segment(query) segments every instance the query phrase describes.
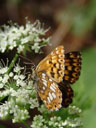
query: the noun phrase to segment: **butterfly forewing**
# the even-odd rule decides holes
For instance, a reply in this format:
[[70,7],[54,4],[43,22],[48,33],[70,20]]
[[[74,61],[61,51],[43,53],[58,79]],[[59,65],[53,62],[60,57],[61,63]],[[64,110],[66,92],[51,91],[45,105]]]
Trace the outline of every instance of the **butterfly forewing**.
[[37,72],[45,71],[48,76],[52,79],[58,83],[62,81],[64,74],[64,50],[63,46],[58,46],[60,47],[55,48],[55,50],[48,55],[48,56],[39,63],[36,69]]
[[39,72],[38,74],[37,72],[38,78],[38,86],[37,90],[38,88],[38,93],[41,99],[44,103],[46,107],[50,110],[57,110],[61,108],[62,98],[62,94],[58,87],[57,83],[55,81],[48,77],[49,76],[45,73]]
[[69,83],[72,84],[79,78],[81,69],[81,56],[80,52],[69,52],[71,53],[67,53],[65,56],[65,68],[63,80],[64,81]]

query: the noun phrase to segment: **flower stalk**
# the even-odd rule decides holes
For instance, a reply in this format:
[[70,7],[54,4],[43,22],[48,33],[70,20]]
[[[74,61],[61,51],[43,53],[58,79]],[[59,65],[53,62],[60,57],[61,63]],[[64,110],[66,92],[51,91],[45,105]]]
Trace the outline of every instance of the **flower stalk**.
[[30,127],[25,120],[23,121],[22,121],[26,128],[30,128]]
[[7,72],[8,75],[11,71],[18,58],[19,56],[20,55],[16,53],[14,57],[9,66],[9,68]]

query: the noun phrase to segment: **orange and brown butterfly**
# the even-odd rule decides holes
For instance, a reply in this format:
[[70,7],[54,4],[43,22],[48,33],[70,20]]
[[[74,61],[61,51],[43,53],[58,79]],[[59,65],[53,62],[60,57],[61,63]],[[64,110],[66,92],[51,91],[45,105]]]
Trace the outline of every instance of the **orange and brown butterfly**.
[[78,79],[80,75],[81,65],[81,56],[80,52],[72,52],[65,54],[64,51],[64,47],[61,45],[56,48],[46,57],[37,65],[36,70],[35,69],[38,78],[37,82],[38,82],[37,88],[38,94],[40,98],[44,103],[46,107],[50,110],[58,110],[62,107],[67,107],[71,102],[72,104],[73,92],[73,91],[70,85],[71,84],[72,84]]

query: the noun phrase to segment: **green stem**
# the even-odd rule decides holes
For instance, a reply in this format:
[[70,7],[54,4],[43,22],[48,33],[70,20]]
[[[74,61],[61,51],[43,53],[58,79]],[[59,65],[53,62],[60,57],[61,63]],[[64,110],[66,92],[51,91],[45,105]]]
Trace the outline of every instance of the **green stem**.
[[13,59],[9,66],[9,68],[7,72],[9,74],[13,67],[19,55],[20,54],[16,54]]
[[30,128],[28,124],[27,125],[26,121],[23,121],[24,124],[26,128]]

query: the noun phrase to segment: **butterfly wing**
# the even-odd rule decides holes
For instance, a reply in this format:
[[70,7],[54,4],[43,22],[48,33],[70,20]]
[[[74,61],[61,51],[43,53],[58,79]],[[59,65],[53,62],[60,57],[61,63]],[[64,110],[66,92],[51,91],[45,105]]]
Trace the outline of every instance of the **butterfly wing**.
[[71,87],[70,88],[70,84],[72,84],[79,78],[81,67],[81,54],[78,52],[73,52],[67,53],[64,57],[64,50],[63,46],[59,46],[37,65],[36,71],[38,78],[38,93],[41,99],[49,110],[57,110],[61,108],[61,106],[66,107],[71,103],[72,103],[73,93],[73,91]]
[[40,72],[37,74],[39,79],[38,80],[38,88],[37,86],[38,93],[41,99],[44,103],[46,107],[50,110],[57,110],[61,108],[62,98],[62,94],[59,88],[58,87],[58,86],[55,81],[48,77],[49,76],[45,73]]
[[65,68],[63,80],[64,82],[68,82],[68,83],[72,84],[79,78],[81,69],[81,56],[80,52],[72,52],[65,54]]
[[62,82],[60,83],[59,84],[59,88],[62,93],[62,106],[64,107],[68,107],[70,103],[71,104],[72,103],[72,99],[74,95],[73,92],[73,91],[69,84],[67,84],[63,82]]
[[64,74],[64,50],[63,46],[58,46],[60,47],[54,48],[56,49],[52,51],[54,52],[52,52],[44,59],[37,65],[36,71],[38,72],[45,71],[48,76],[52,79],[58,83],[62,81]]

